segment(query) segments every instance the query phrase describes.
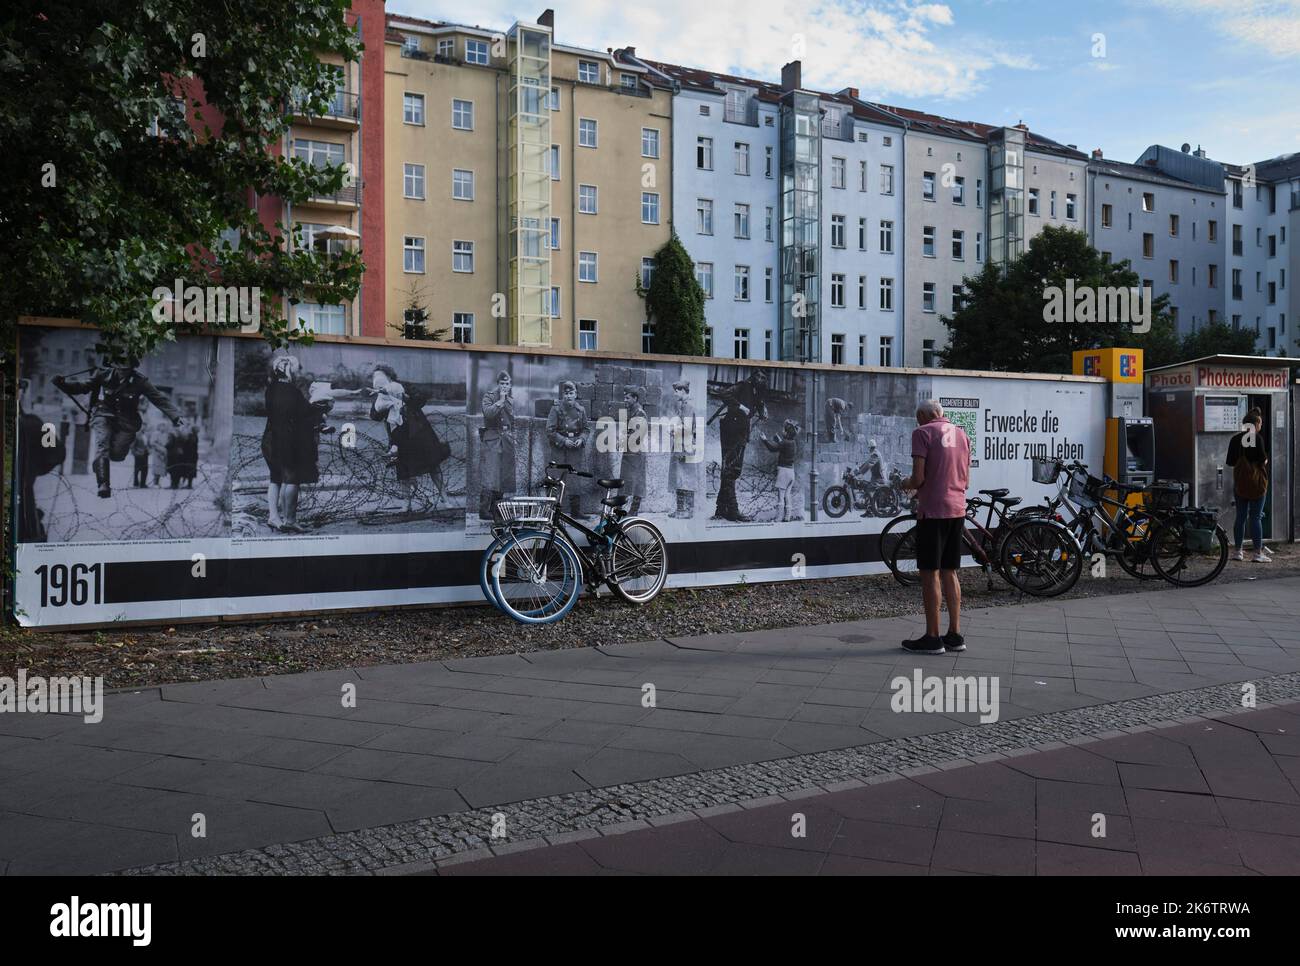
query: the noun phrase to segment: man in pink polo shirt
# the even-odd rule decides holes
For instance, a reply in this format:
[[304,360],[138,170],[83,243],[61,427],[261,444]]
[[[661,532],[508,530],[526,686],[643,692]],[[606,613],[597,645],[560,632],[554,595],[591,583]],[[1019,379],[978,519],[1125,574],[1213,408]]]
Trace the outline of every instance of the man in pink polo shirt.
[[[903,648],[912,652],[940,654],[966,650],[960,630],[961,591],[957,573],[962,555],[962,533],[966,512],[966,492],[969,482],[970,442],[964,430],[944,418],[942,406],[936,399],[924,401],[918,408],[916,418],[919,425],[912,435],[913,470],[910,477],[899,485],[903,488],[917,491],[916,558],[922,586],[926,625],[924,637],[902,641]],[[941,596],[946,603],[949,615],[949,631],[939,637]]]

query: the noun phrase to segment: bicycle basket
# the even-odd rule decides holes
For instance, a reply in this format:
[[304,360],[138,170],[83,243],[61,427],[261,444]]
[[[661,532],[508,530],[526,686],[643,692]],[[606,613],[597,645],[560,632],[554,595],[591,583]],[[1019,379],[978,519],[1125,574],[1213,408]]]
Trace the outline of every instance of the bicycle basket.
[[1062,467],[1061,463],[1054,459],[1042,458],[1031,458],[1031,475],[1033,482],[1041,484],[1055,484],[1059,477]]
[[1081,470],[1076,470],[1071,473],[1068,497],[1075,505],[1082,507],[1095,507],[1099,503],[1103,482]]
[[1147,502],[1152,509],[1180,509],[1184,504],[1188,488],[1186,483],[1179,481],[1160,481],[1149,487]]
[[503,524],[522,524],[527,523],[548,524],[552,521],[556,506],[556,500],[551,497],[527,497],[498,501],[494,506],[494,516],[497,522]]

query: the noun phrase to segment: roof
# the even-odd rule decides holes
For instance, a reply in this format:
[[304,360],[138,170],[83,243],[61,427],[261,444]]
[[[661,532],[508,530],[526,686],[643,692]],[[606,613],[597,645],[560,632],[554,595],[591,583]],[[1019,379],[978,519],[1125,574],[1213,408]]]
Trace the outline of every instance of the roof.
[[1151,166],[1127,163],[1103,158],[1090,160],[1089,170],[1098,174],[1114,177],[1125,178],[1213,194],[1223,195],[1223,189],[1216,190],[1166,174]]
[[1300,358],[1273,356],[1250,356],[1227,354],[1217,354],[1167,365],[1145,369],[1149,373],[1193,365],[1210,364],[1229,365],[1248,368],[1285,368],[1300,365]]
[[1288,180],[1300,177],[1300,153],[1292,153],[1255,164],[1255,175],[1257,179],[1271,181]]

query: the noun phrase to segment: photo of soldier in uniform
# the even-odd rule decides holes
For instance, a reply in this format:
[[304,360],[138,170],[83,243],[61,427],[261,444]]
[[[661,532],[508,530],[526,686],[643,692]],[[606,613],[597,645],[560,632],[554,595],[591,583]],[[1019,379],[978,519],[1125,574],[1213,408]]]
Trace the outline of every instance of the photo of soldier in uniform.
[[624,388],[623,399],[626,410],[626,418],[623,422],[623,430],[620,435],[620,451],[621,455],[618,473],[623,482],[621,494],[629,496],[628,511],[634,515],[639,513],[646,491],[647,450],[649,446],[649,433],[645,409],[641,405],[642,389],[634,385]]
[[700,482],[700,454],[693,452],[694,435],[697,431],[698,418],[691,397],[691,382],[682,378],[672,384],[673,396],[669,412],[673,434],[673,445],[669,463],[668,487],[674,494],[677,507],[668,515],[674,518],[690,519],[694,516],[695,498]]
[[164,344],[144,358],[111,358],[101,351],[98,332],[89,328],[24,328],[19,356],[20,374],[26,380],[28,413],[55,430],[64,450],[60,462],[32,480],[31,510],[51,543],[142,540],[226,536],[229,524],[228,475],[231,342],[211,337],[186,337]]
[[492,505],[515,490],[515,460],[513,378],[508,370],[503,369],[497,374],[495,383],[481,398],[482,425],[478,428],[479,444],[479,457],[477,463],[480,472],[478,511],[480,520],[490,520],[492,516]]
[[[548,460],[572,466],[574,470],[588,472],[586,448],[591,435],[591,428],[587,412],[577,397],[577,385],[572,381],[566,380],[559,385],[559,397],[551,407],[547,417],[546,434],[548,445]],[[579,519],[588,515],[583,506],[583,497],[590,489],[585,478],[571,475],[566,481],[566,496],[569,502],[568,513]]]

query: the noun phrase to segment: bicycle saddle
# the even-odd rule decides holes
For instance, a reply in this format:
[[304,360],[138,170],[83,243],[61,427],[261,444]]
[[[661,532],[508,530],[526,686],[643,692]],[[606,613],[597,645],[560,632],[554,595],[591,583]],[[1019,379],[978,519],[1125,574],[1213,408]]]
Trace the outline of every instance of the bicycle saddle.
[[981,494],[989,496],[990,498],[997,499],[1004,497],[1010,492],[1008,488],[999,488],[995,489],[987,489],[977,491]]
[[1009,508],[1022,502],[1022,497],[1000,497],[998,498],[994,498],[996,502],[1003,504],[1005,507]]
[[597,484],[601,487],[607,489],[615,489],[620,488],[623,484],[623,479],[617,479],[603,478],[597,480]]
[[606,506],[613,508],[617,508],[626,504],[630,498],[625,495],[603,499],[601,503]]

